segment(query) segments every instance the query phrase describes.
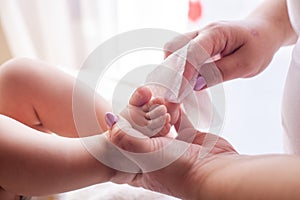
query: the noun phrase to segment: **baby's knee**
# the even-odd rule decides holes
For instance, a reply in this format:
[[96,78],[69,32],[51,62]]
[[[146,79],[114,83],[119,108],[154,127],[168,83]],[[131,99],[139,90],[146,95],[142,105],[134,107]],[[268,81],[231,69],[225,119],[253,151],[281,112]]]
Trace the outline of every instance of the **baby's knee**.
[[12,86],[13,85],[21,85],[28,82],[31,78],[31,74],[34,72],[35,68],[34,64],[34,60],[29,59],[25,58],[16,58],[6,62],[0,66],[0,84],[2,84],[2,86],[8,85]]

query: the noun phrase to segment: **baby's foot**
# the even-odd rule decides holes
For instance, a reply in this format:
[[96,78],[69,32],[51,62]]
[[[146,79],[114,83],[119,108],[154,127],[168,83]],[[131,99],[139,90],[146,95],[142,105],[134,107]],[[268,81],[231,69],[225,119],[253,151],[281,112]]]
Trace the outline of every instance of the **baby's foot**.
[[152,94],[150,89],[146,87],[139,87],[133,94],[129,100],[129,104],[126,109],[121,112],[121,116],[125,118],[131,125],[132,127],[146,135],[150,137],[155,136],[164,136],[168,134],[171,128],[170,121],[170,116],[167,112],[167,108],[164,104],[164,100],[160,98],[156,98],[150,99],[152,98]]

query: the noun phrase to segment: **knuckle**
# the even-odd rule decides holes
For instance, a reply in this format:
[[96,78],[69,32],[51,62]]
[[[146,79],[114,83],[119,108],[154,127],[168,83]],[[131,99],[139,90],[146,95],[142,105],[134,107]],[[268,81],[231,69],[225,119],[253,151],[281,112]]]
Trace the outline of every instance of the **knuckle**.
[[210,24],[206,25],[204,29],[210,29],[218,26],[219,24],[219,22],[211,22],[213,23],[208,23]]
[[166,53],[166,51],[169,52],[174,52],[176,50],[175,47],[174,42],[172,41],[168,41],[170,42],[165,43],[163,48]]
[[204,31],[206,29],[214,29],[212,30],[216,29],[223,28],[227,26],[228,22],[226,21],[218,21],[210,23],[204,27]]
[[214,40],[219,38],[223,39],[227,34],[229,26],[224,22],[213,22],[205,27],[201,33],[204,34],[211,36],[208,38],[214,38]]

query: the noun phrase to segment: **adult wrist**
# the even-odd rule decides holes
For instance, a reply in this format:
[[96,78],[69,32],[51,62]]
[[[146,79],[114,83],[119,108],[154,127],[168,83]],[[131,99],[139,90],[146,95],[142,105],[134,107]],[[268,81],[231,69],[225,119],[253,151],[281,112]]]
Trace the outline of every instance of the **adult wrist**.
[[270,0],[265,0],[261,5],[246,17],[247,20],[253,20],[261,24],[260,28],[265,29],[264,31],[267,33],[269,38],[275,38],[274,42],[278,43],[279,47],[286,45],[293,44],[296,40],[297,37],[291,25],[286,4],[286,0],[280,0],[276,1]]

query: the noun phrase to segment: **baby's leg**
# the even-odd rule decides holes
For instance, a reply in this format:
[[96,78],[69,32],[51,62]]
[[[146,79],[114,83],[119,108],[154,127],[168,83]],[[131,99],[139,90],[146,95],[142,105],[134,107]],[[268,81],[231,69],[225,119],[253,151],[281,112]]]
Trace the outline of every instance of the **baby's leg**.
[[121,114],[125,119],[129,121],[132,127],[146,135],[150,137],[153,136],[163,136],[168,134],[170,130],[171,125],[170,124],[170,116],[167,112],[167,109],[164,103],[163,99],[157,98],[152,99],[152,94],[149,88],[145,87],[139,87],[134,93],[129,100],[129,104],[126,109],[123,110]]
[[[56,68],[46,63],[40,61],[25,59],[16,59],[3,64],[0,68],[0,114],[6,115],[19,121],[28,126],[45,132],[49,131],[54,132],[60,135],[70,137],[78,137],[72,111],[72,102],[73,88],[75,83],[75,79]],[[97,97],[95,108],[99,123],[101,127],[93,125],[87,125],[88,128],[85,132],[90,135],[99,133],[106,129],[106,125],[104,121],[105,112],[110,111],[110,106],[101,97]],[[88,105],[86,97],[87,92],[93,92],[83,87],[82,92],[82,110],[89,106],[95,106],[93,105]],[[89,120],[83,117],[84,122],[89,124]]]

